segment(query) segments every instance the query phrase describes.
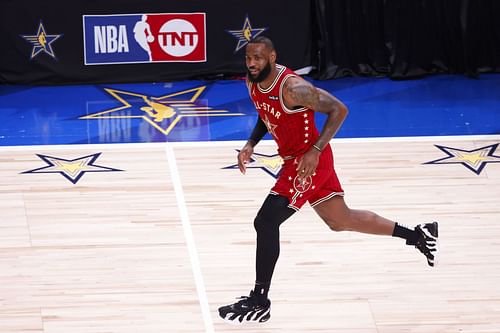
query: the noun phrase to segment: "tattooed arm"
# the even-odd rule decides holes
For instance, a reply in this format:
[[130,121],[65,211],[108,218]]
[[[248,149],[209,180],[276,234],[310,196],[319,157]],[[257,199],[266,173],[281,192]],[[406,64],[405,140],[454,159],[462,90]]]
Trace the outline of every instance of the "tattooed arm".
[[315,87],[311,84],[303,79],[298,77],[290,77],[285,83],[283,90],[283,94],[285,105],[290,109],[297,107],[304,106],[321,113],[327,114],[328,117],[322,130],[319,138],[315,144],[322,150],[330,140],[337,132],[348,113],[347,107],[339,100],[324,90]]
[[[347,107],[339,100],[327,92],[314,86],[300,77],[291,77],[287,79],[283,88],[283,96],[285,105],[290,109],[303,106],[327,115],[327,119],[318,139],[314,144],[317,147],[321,150],[326,146],[332,137],[336,134],[347,115],[348,111]],[[319,159],[320,151],[313,147],[303,156],[297,168],[301,173],[304,178],[313,174],[316,168]]]

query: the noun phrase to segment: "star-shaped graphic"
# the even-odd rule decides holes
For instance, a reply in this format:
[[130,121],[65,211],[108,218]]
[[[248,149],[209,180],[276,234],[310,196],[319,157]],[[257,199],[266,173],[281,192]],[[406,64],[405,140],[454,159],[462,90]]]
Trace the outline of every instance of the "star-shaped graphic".
[[101,119],[132,118],[143,119],[163,134],[167,136],[181,119],[185,117],[202,117],[225,116],[241,116],[245,113],[232,113],[227,110],[215,110],[208,106],[202,104],[198,99],[201,94],[205,90],[206,86],[199,87],[173,93],[157,97],[153,97],[139,93],[124,91],[108,88],[103,89],[122,104],[118,107],[81,117],[78,119]]
[[251,39],[256,37],[263,32],[269,28],[252,28],[248,15],[247,15],[244,22],[243,26],[241,30],[225,30],[230,34],[237,39],[238,39],[238,43],[234,52],[235,53],[248,44]]
[[90,172],[104,172],[123,171],[123,170],[97,165],[94,163],[102,153],[96,153],[87,156],[75,158],[71,160],[39,154],[35,154],[47,164],[47,166],[27,171],[21,172],[22,174],[35,173],[59,173],[62,175],[72,183],[76,184],[85,173]]
[[277,125],[273,124],[269,119],[267,115],[265,115],[265,119],[263,120],[267,128],[269,133],[275,138],[278,139],[278,137],[276,133],[275,132],[276,127],[277,129]]
[[30,59],[32,59],[42,51],[49,55],[56,60],[56,57],[51,45],[55,41],[64,34],[59,34],[47,35],[42,21],[40,19],[38,30],[36,35],[19,35],[23,38],[32,44],[33,46],[31,54]]
[[310,177],[310,176],[305,179],[299,180],[298,176],[297,175],[294,179],[293,185],[296,191],[303,193],[307,191],[311,186],[312,182],[312,177]]
[[449,156],[425,163],[423,164],[461,164],[463,165],[476,174],[479,175],[485,167],[487,163],[500,163],[500,156],[493,155],[500,143],[496,143],[491,145],[471,150],[466,150],[438,145],[434,145]]
[[[283,162],[282,158],[278,154],[270,155],[263,154],[257,153],[253,153],[250,158],[249,163],[245,166],[248,168],[258,168],[263,170],[274,178],[278,178],[279,173],[281,169]],[[238,163],[230,166],[221,169],[238,169]],[[241,150],[235,150],[238,152]]]

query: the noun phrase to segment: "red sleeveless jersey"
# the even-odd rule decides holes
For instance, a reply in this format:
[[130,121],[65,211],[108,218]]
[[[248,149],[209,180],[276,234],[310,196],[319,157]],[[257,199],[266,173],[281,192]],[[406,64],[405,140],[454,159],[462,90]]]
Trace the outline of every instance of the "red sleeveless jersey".
[[291,110],[284,105],[283,96],[283,88],[286,80],[290,77],[297,76],[293,71],[281,65],[276,64],[278,74],[269,88],[263,90],[258,83],[247,82],[250,96],[262,120],[270,133],[278,145],[278,152],[282,158],[286,159],[302,155],[309,150],[319,137],[319,133],[315,125],[314,116],[314,111],[305,107]]

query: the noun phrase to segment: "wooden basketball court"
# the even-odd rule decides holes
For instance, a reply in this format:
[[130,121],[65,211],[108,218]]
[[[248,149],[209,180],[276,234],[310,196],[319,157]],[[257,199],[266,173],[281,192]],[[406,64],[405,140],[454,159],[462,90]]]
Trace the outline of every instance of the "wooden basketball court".
[[[469,137],[465,136],[370,140],[358,139],[333,141],[337,172],[346,192],[346,202],[353,208],[368,209],[408,225],[435,220],[440,222],[441,257],[437,268],[428,267],[423,256],[400,239],[351,233],[333,233],[307,205],[281,227],[282,247],[271,290],[272,309],[270,321],[262,325],[232,326],[218,319],[217,308],[250,291],[254,281],[255,234],[252,219],[275,180],[265,169],[273,167],[275,148],[272,142],[262,142],[255,151],[270,158],[258,162],[243,176],[233,167],[241,142],[213,142],[203,143],[6,147],[0,149],[0,333],[108,333],[211,332],[446,333],[500,333],[500,165],[498,156],[488,156],[484,148],[500,142],[499,136]],[[446,158],[446,154],[434,145],[456,148],[470,153],[436,163],[424,163]],[[464,164],[483,168],[478,175]]]

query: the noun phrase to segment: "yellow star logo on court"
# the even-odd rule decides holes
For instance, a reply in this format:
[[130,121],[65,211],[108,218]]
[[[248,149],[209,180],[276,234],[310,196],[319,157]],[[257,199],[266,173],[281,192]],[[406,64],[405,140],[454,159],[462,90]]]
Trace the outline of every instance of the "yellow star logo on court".
[[253,156],[252,156],[255,160],[255,164],[260,166],[264,166],[267,169],[272,170],[276,172],[280,170],[283,163],[283,161],[281,157],[277,155],[269,156],[264,155],[260,154],[253,154]]
[[[261,169],[273,177],[277,178],[281,169],[283,163],[283,159],[277,154],[271,155],[262,154],[258,153],[253,153],[250,158],[249,163],[245,166],[248,168],[257,168]],[[230,166],[222,168],[225,169],[237,169],[239,164],[235,164]],[[237,150],[238,152],[241,150]]]
[[94,163],[102,153],[98,153],[76,158],[71,160],[39,154],[36,155],[48,164],[44,167],[22,172],[22,174],[35,173],[59,173],[75,185],[85,173],[92,172],[102,172],[123,171],[123,170],[97,165]]
[[461,164],[476,174],[479,175],[485,167],[487,163],[500,163],[500,156],[494,155],[499,143],[471,150],[466,150],[438,145],[434,145],[449,156],[425,163],[423,164]]
[[122,104],[111,109],[80,117],[78,119],[102,119],[131,118],[142,119],[147,122],[156,129],[167,136],[180,121],[186,117],[204,117],[227,116],[241,116],[245,113],[234,113],[227,110],[223,110],[213,109],[209,106],[203,104],[199,98],[207,86],[202,86],[161,96],[150,96],[134,92],[120,90],[108,88],[103,89]]

